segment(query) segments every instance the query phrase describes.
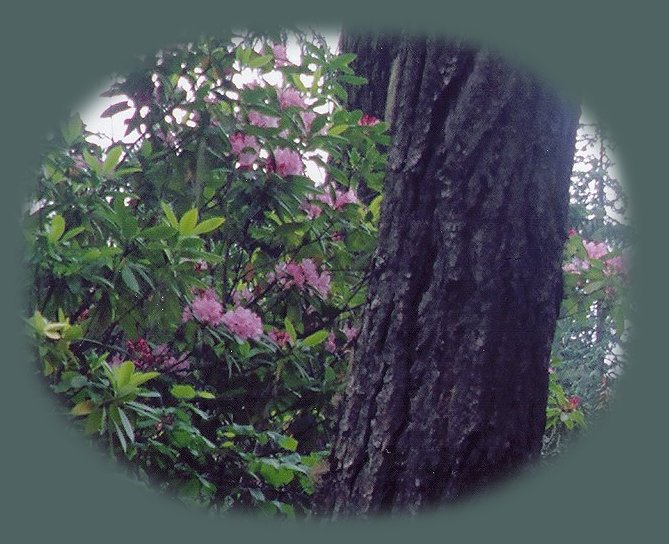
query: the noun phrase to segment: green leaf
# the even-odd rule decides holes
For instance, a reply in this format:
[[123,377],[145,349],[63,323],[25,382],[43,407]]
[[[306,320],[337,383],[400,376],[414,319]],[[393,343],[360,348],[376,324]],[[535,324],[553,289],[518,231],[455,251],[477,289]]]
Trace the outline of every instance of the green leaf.
[[62,215],[56,214],[52,219],[48,235],[48,238],[50,242],[54,243],[60,239],[63,234],[65,230],[65,221]]
[[285,329],[289,335],[292,341],[295,342],[297,338],[297,334],[293,325],[291,321],[290,321],[287,316],[284,320],[284,323]]
[[83,226],[79,226],[69,230],[63,235],[61,241],[66,241],[76,236],[87,229]]
[[293,480],[295,475],[294,472],[289,469],[281,467],[276,463],[269,463],[274,460],[263,460],[260,470],[261,475],[265,481],[274,487],[278,488],[289,483]]
[[65,143],[69,146],[73,145],[81,136],[84,129],[84,125],[79,115],[74,115],[69,121],[69,122],[61,127],[61,132]]
[[175,228],[169,225],[159,225],[150,227],[141,231],[140,236],[148,240],[162,240],[167,239],[175,235],[177,231],[176,232]]
[[125,454],[127,451],[127,443],[125,439],[124,435],[122,431],[119,427],[117,423],[112,418],[112,422],[116,432],[116,434],[119,440],[119,442]]
[[173,228],[178,229],[179,227],[179,223],[173,210],[169,203],[161,202],[161,206],[169,223]]
[[327,337],[329,333],[325,330],[319,330],[310,335],[303,340],[302,343],[305,347],[312,347],[317,345],[323,342]]
[[290,77],[294,85],[299,91],[303,92],[307,92],[307,89],[303,83],[300,78],[300,74],[296,73],[292,73],[291,72]]
[[213,393],[206,391],[198,391],[197,394],[198,397],[205,399],[215,399],[216,397]]
[[198,212],[197,208],[193,208],[184,214],[179,222],[178,228],[180,233],[184,236],[188,236],[192,234],[197,224],[198,218]]
[[119,418],[124,429],[127,435],[131,442],[135,442],[135,437],[134,430],[127,416],[124,411],[120,408],[118,408],[118,412]]
[[187,400],[195,398],[197,394],[196,390],[190,385],[182,385],[176,384],[172,386],[170,392],[175,398]]
[[138,281],[129,266],[124,266],[121,270],[121,276],[124,282],[129,289],[139,295],[141,291]]
[[348,64],[357,58],[357,55],[354,53],[344,53],[336,57],[331,61],[330,66],[336,68],[342,68],[348,66]]
[[108,150],[107,155],[103,163],[101,172],[103,176],[107,177],[111,176],[112,172],[119,163],[123,150],[122,145],[117,145]]
[[114,367],[112,371],[115,384],[118,391],[121,387],[128,385],[131,377],[135,371],[135,367],[133,361],[124,361],[120,366]]
[[92,399],[87,399],[77,404],[71,409],[70,413],[75,416],[81,416],[88,415],[92,413],[94,409],[94,405]]
[[97,409],[88,415],[85,421],[84,426],[84,432],[87,434],[92,434],[99,431],[102,423],[103,409]]
[[340,134],[346,131],[349,127],[348,125],[336,125],[338,126],[334,126],[329,129],[328,134],[331,135],[335,136]]
[[160,375],[160,373],[155,371],[149,372],[134,372],[130,378],[128,385],[133,387],[137,387],[150,380]]
[[587,285],[583,288],[583,292],[587,295],[591,294],[595,292],[604,287],[606,282],[602,281],[593,281]]
[[215,217],[203,221],[196,226],[192,232],[193,235],[198,235],[210,232],[220,227],[225,221],[225,217]]
[[258,56],[249,60],[247,64],[252,68],[259,68],[267,64],[273,60],[273,55],[261,55],[263,56]]

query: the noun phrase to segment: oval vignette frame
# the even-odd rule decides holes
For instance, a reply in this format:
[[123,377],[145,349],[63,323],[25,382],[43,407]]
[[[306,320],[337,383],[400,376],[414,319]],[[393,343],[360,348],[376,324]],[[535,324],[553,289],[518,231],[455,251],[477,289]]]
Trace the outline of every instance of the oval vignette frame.
[[[35,434],[39,436],[40,440],[27,441],[28,450],[24,452],[23,460],[18,466],[26,471],[30,470],[31,464],[37,460],[36,452],[40,451],[44,455],[44,442],[49,443],[53,440],[53,446],[49,448],[51,454],[54,458],[47,463],[47,467],[35,468],[33,475],[38,477],[38,487],[45,487],[41,498],[34,501],[33,505],[41,505],[40,509],[51,522],[43,525],[57,527],[59,522],[65,524],[69,516],[66,512],[70,508],[58,511],[58,506],[71,502],[82,515],[77,521],[71,518],[68,524],[91,523],[87,529],[91,532],[96,530],[95,524],[114,516],[113,512],[125,514],[119,517],[125,517],[133,531],[141,531],[147,528],[154,531],[167,530],[171,534],[176,536],[181,532],[186,533],[193,522],[199,524],[201,529],[207,525],[207,530],[216,533],[225,525],[226,529],[230,529],[231,520],[209,520],[202,516],[181,515],[177,510],[181,509],[180,505],[175,505],[175,510],[171,512],[169,504],[161,505],[150,497],[157,494],[153,493],[146,494],[143,490],[131,490],[128,482],[117,474],[105,475],[94,459],[81,459],[78,453],[84,450],[69,433],[61,429],[50,428],[47,424],[44,429],[38,430]],[[514,525],[515,508],[510,508],[511,503],[515,502],[515,506],[523,505],[525,516],[534,515],[539,522],[546,523],[556,515],[550,516],[544,514],[559,504],[566,505],[566,510],[578,519],[577,513],[586,511],[588,502],[579,502],[587,498],[592,498],[592,491],[584,490],[582,486],[577,486],[579,497],[574,498],[574,488],[569,488],[564,485],[563,476],[567,476],[567,480],[573,486],[578,483],[579,478],[572,477],[571,471],[584,471],[585,476],[581,475],[581,481],[593,483],[597,481],[604,484],[606,475],[603,467],[614,467],[609,459],[609,464],[601,463],[599,469],[588,472],[588,460],[593,461],[597,458],[592,451],[595,446],[598,436],[593,436],[586,441],[594,444],[586,449],[581,443],[568,457],[560,461],[559,466],[549,474],[533,477],[534,482],[520,482],[516,485],[507,485],[513,489],[496,491],[493,496],[482,498],[477,508],[482,513],[486,513],[486,519],[496,519],[502,522],[506,519],[510,526]],[[448,522],[448,526],[456,533],[460,530],[463,536],[470,530],[470,534],[477,534],[483,528],[471,529],[477,525],[469,525],[477,519],[469,505],[455,508],[452,514],[436,515],[422,521],[420,530],[414,522],[407,526],[419,531],[439,530],[439,524]],[[615,403],[610,421],[603,422],[599,424],[596,435],[601,435],[600,442],[613,446],[612,434],[616,430],[612,427],[627,421],[626,430],[631,431],[630,424],[632,420],[629,414],[629,399],[621,399]],[[640,379],[637,372],[631,369],[621,385],[621,392],[625,395],[635,395],[635,391],[629,391],[630,387],[638,387]],[[554,496],[541,505],[527,504],[538,497],[544,498],[541,488],[551,482],[556,486]],[[28,411],[29,420],[33,422],[39,422],[39,416],[44,414],[44,403],[38,398]],[[21,482],[14,480],[12,486],[16,499],[28,498],[29,494],[21,489]],[[387,524],[386,530],[396,531],[401,529],[402,519],[396,522],[390,520]],[[71,486],[67,486],[69,479],[64,474],[76,474],[81,477],[79,481],[72,481]],[[634,194],[635,186],[635,180],[633,175],[624,175],[625,179],[630,179],[630,192]],[[241,520],[237,530],[246,531],[255,528]],[[56,96],[58,109],[71,104],[68,102],[61,102],[61,96]],[[389,534],[384,531],[383,523],[379,522],[378,527],[374,527],[378,531],[378,535]],[[132,49],[151,50],[143,43],[141,47],[132,44]],[[64,493],[69,500],[60,502],[55,499]],[[115,57],[124,57],[130,59],[133,53],[122,55],[117,51]],[[311,528],[305,528],[301,537],[307,537],[311,532]],[[334,536],[338,531],[334,526],[326,531]],[[28,160],[34,162],[36,156],[32,149]],[[183,37],[174,30],[173,35],[176,41]],[[621,154],[621,160],[626,168],[628,162],[625,156]],[[493,503],[503,502],[507,503],[498,508]],[[625,154],[625,146],[624,141],[621,145],[621,153]],[[23,171],[19,176],[22,180],[28,177]],[[48,124],[41,119],[42,128],[46,128]],[[371,529],[378,524],[374,523],[364,530]],[[97,477],[100,481],[92,485],[91,477],[94,482]],[[57,488],[67,489],[71,490],[65,493]],[[192,32],[204,30],[193,27]],[[636,214],[633,213],[633,220],[636,225]],[[60,19],[50,19],[61,22],[67,17]],[[628,412],[626,416],[622,415],[623,409]],[[630,157],[629,165],[635,162]],[[183,522],[181,529],[176,525]],[[508,55],[502,47],[503,55]],[[36,390],[31,395],[40,394]],[[346,524],[342,524],[342,529],[346,529]],[[87,21],[90,26],[92,17]],[[623,460],[619,452],[618,459]],[[593,97],[593,104],[598,101]],[[58,473],[53,469],[58,466]],[[503,522],[498,527],[505,527]],[[46,508],[49,503],[52,509]],[[614,503],[613,512],[617,508]],[[596,530],[593,523],[591,529]],[[627,506],[633,506],[630,501]],[[150,523],[145,523],[147,517]],[[441,525],[442,532],[445,525]],[[595,489],[592,485],[589,490]],[[64,12],[65,16],[71,15]],[[111,62],[106,65],[111,67]],[[568,73],[568,68],[563,70]],[[102,525],[97,525],[98,530]],[[66,48],[70,44],[66,42]],[[27,95],[27,99],[33,95]],[[24,358],[20,356],[16,360]],[[628,484],[632,480],[628,478]],[[30,504],[27,500],[24,504]],[[40,44],[37,39],[35,43]]]

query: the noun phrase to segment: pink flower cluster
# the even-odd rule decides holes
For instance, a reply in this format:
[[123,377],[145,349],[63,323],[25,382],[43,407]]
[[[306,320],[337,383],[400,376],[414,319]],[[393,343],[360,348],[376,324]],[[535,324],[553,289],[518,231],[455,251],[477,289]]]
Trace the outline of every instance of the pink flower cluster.
[[263,128],[278,128],[280,119],[277,117],[262,114],[256,111],[250,111],[248,114],[248,119],[250,124]]
[[305,128],[305,132],[310,132],[312,124],[316,117],[316,113],[311,111],[301,111],[300,116]]
[[336,336],[334,332],[330,332],[330,333],[327,338],[326,342],[325,347],[326,350],[331,353],[335,353],[337,350],[336,340]]
[[330,291],[330,285],[331,277],[328,271],[324,270],[319,273],[315,264],[311,259],[303,259],[300,263],[292,262],[278,264],[275,268],[274,273],[268,274],[268,281],[275,281],[284,289],[288,289],[294,286],[301,290],[310,288],[320,295],[321,298],[327,298]]
[[185,322],[194,318],[204,325],[215,326],[223,324],[232,332],[243,339],[251,338],[257,340],[262,334],[262,323],[261,318],[250,310],[240,307],[223,313],[223,307],[212,288],[203,290],[198,290],[193,302],[184,309],[181,320]]
[[[611,252],[606,243],[583,240],[583,245],[586,251],[587,256],[589,260],[600,260]],[[625,273],[624,259],[620,256],[615,256],[608,259],[603,259],[604,267],[603,272],[608,275],[621,274]],[[563,265],[563,270],[568,273],[577,274],[587,271],[590,267],[589,261],[574,257],[571,261]]]
[[288,62],[286,47],[281,44],[276,44],[272,46],[272,50],[274,58],[275,67],[281,67],[290,64],[289,60]]
[[287,88],[277,89],[277,96],[281,110],[291,107],[296,107],[304,110],[307,106],[303,96],[295,89],[291,87],[285,87]]
[[[357,204],[360,202],[354,190],[350,188],[345,192],[333,187],[329,186],[324,188],[324,194],[312,195],[311,199],[321,202],[336,210],[343,208],[346,204]],[[322,212],[322,208],[316,204],[306,201],[301,204],[301,208],[307,215],[308,219],[313,219],[319,216]]]
[[243,303],[246,303],[253,300],[254,296],[253,292],[248,288],[250,287],[246,286],[241,289],[236,289],[232,294],[232,298],[235,306],[239,306]]
[[583,243],[587,254],[590,259],[595,259],[599,260],[610,252],[608,247],[604,242],[600,243],[589,241],[584,240]]
[[222,323],[233,333],[243,339],[251,339],[258,340],[261,336],[263,331],[261,318],[252,311],[242,307],[238,307],[233,310],[226,312],[222,318]]
[[192,302],[184,310],[182,314],[182,322],[188,321],[194,318],[204,325],[217,326],[222,323],[223,313],[223,307],[213,289],[208,289],[195,291],[198,293]]
[[229,139],[233,151],[237,156],[240,167],[245,168],[251,167],[257,159],[260,148],[255,136],[247,135],[240,133],[234,133]]
[[341,330],[345,334],[348,343],[354,341],[357,337],[359,333],[359,328],[351,326],[347,323]]
[[286,177],[292,175],[301,175],[304,168],[300,154],[297,152],[289,149],[277,148],[274,152],[274,169],[277,174],[282,177]]
[[622,274],[626,274],[626,269],[623,257],[621,256],[616,256],[611,258],[604,261],[604,273],[608,275]]

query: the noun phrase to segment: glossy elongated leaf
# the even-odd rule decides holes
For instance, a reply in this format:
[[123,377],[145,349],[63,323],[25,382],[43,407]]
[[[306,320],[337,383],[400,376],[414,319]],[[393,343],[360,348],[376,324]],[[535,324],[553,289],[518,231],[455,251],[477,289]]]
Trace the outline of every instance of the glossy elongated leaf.
[[319,330],[310,335],[303,340],[302,343],[305,347],[312,347],[317,345],[323,342],[327,337],[329,333],[324,330]]
[[225,221],[225,217],[216,217],[207,219],[196,225],[191,234],[197,235],[204,234],[212,231],[220,227]]
[[63,234],[65,230],[65,222],[64,217],[58,214],[52,218],[48,235],[49,242],[54,242],[58,241]]
[[142,291],[141,290],[139,284],[135,276],[130,267],[126,265],[121,270],[121,276],[126,286],[132,291],[138,294]]
[[179,223],[173,210],[169,203],[161,202],[161,206],[169,223],[173,228],[178,229],[179,227]]
[[179,231],[183,236],[187,236],[192,234],[197,224],[198,218],[198,212],[197,208],[193,208],[188,211],[184,214],[180,220],[178,225]]

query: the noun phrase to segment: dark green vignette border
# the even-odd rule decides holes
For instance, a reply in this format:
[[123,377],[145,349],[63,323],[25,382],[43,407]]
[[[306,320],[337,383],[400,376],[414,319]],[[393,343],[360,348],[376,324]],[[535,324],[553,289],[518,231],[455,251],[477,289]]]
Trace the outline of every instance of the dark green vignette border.
[[[665,164],[668,122],[666,52],[669,46],[666,11],[649,1],[615,7],[604,1],[547,3],[512,1],[501,3],[479,1],[430,3],[416,0],[395,6],[385,2],[282,3],[166,2],[24,2],[4,11],[1,23],[2,118],[0,226],[3,254],[1,297],[2,366],[0,373],[2,486],[2,526],[11,543],[55,538],[75,542],[160,541],[164,542],[243,539],[277,541],[336,541],[357,536],[391,542],[415,538],[473,542],[512,539],[517,542],[603,541],[607,542],[652,541],[664,528],[667,488],[665,398],[668,366],[662,336],[667,323],[666,257],[667,177]],[[466,38],[491,46],[546,78],[570,97],[582,96],[592,113],[608,123],[619,145],[618,155],[631,197],[631,219],[636,228],[633,295],[637,311],[634,321],[636,332],[628,370],[618,389],[618,399],[609,415],[555,465],[445,511],[408,520],[396,517],[365,522],[340,522],[335,524],[262,522],[255,518],[209,516],[189,509],[127,480],[117,468],[86,446],[78,431],[68,424],[29,364],[20,314],[22,284],[20,210],[45,143],[44,134],[67,116],[70,109],[92,94],[105,74],[129,70],[136,55],[152,52],[163,44],[186,40],[232,26],[308,24],[332,29],[343,21],[364,28],[382,27]]]

